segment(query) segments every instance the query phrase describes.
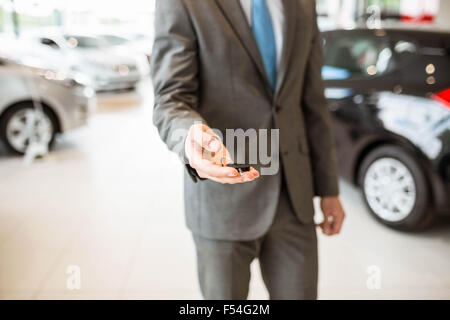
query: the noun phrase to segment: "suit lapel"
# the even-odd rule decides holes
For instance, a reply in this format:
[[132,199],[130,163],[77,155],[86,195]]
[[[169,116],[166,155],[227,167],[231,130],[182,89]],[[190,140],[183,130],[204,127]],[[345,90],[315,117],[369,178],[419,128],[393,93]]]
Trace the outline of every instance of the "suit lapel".
[[263,61],[255,39],[244,12],[240,4],[240,0],[216,0],[219,6],[244,47],[252,59],[255,63],[260,74],[264,80],[266,85],[266,89],[269,89],[270,93],[273,95],[267,75],[265,70]]
[[279,96],[284,86],[289,69],[290,61],[292,54],[293,45],[295,41],[295,35],[299,28],[297,25],[297,14],[301,14],[300,9],[296,5],[297,1],[289,0],[282,0],[284,6],[285,16],[284,37],[282,56],[279,68],[277,85],[276,96]]

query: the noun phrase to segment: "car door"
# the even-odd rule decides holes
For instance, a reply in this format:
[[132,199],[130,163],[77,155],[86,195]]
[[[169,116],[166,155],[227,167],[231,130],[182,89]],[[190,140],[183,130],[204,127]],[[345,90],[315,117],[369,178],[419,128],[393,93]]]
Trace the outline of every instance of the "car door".
[[323,76],[326,88],[325,93],[330,105],[333,116],[333,120],[341,170],[344,174],[348,173],[350,178],[353,166],[353,162],[362,147],[379,134],[380,126],[377,116],[378,97],[380,92],[391,92],[396,90],[400,79],[395,71],[395,62],[392,58],[393,54],[391,42],[386,32],[366,30],[356,30],[350,31],[342,30],[329,32],[324,34],[324,59]]

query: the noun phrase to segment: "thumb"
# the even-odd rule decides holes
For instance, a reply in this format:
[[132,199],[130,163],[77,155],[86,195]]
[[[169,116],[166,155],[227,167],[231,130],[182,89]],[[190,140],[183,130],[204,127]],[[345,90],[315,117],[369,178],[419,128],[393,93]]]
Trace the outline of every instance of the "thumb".
[[204,149],[210,152],[217,152],[221,150],[222,145],[221,141],[217,138],[207,126],[203,126],[201,127],[202,128],[198,127],[194,129],[192,138],[195,144],[203,149]]

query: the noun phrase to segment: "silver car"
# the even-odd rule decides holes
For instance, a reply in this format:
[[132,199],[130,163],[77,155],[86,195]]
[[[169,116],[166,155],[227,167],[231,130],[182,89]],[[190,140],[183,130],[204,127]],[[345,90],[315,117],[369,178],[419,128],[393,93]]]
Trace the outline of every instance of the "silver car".
[[95,90],[83,84],[82,80],[72,78],[60,73],[48,70],[28,67],[14,63],[9,60],[0,58],[0,137],[9,149],[16,153],[24,154],[31,142],[51,145],[54,140],[55,135],[86,124],[96,105]]
[[92,87],[97,91],[110,91],[134,89],[142,79],[147,77],[150,71],[148,61],[145,55],[125,46],[112,46],[102,38],[85,34],[67,33],[62,34],[48,32],[50,33],[38,33],[24,34],[18,41],[14,55],[15,59],[22,64],[47,68],[64,72],[68,74],[82,74],[88,78]]
[[106,41],[110,46],[115,47],[122,47],[127,49],[132,52],[144,54],[150,64],[153,41],[153,37],[141,34],[121,34],[123,33],[115,34],[106,33],[104,34],[98,34],[97,37],[102,39]]

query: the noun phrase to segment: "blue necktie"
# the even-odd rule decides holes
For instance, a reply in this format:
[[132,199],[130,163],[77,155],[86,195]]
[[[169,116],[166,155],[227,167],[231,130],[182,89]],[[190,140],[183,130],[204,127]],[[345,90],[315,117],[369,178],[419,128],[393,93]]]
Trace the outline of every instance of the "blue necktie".
[[272,19],[267,5],[266,0],[253,0],[252,13],[252,30],[264,62],[264,66],[272,88],[275,92],[277,80],[277,56],[275,36],[274,32]]

